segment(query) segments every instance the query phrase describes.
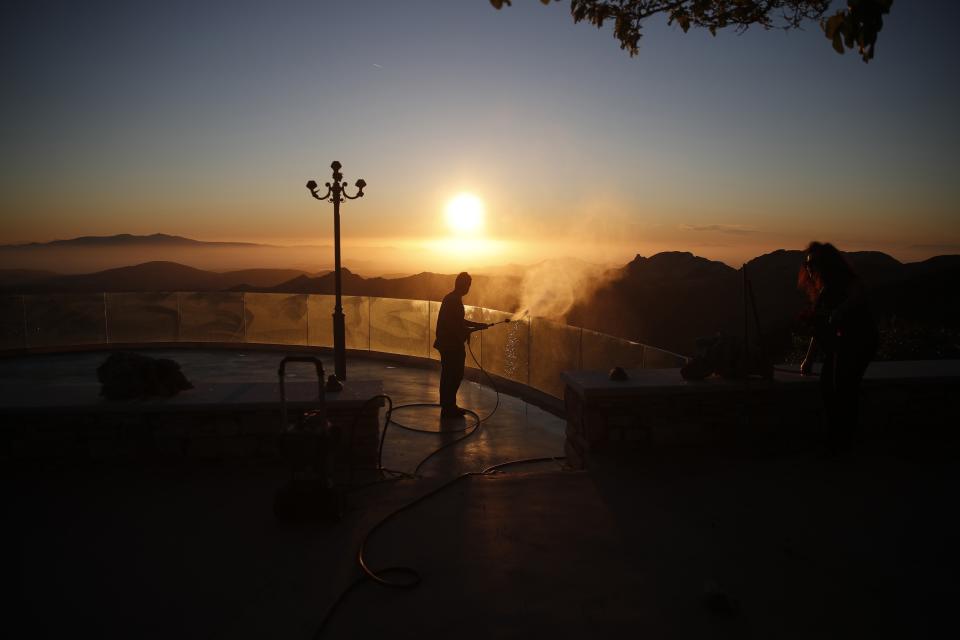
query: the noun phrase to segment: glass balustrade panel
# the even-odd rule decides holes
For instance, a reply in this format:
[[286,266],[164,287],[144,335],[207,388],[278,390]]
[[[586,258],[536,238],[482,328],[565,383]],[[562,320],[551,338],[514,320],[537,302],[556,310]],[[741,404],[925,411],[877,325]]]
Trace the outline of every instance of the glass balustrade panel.
[[[359,296],[342,296],[345,331],[345,345],[347,349],[369,350],[370,303],[371,298]],[[334,344],[333,335],[333,315],[335,308],[335,295],[310,294],[307,302],[308,322],[308,345],[333,348]]]
[[13,296],[0,296],[0,350],[25,348],[26,344],[24,297],[19,295]]
[[532,318],[530,325],[529,387],[530,386],[558,398],[563,396],[564,383],[561,379],[561,372],[580,369],[580,328],[541,318]]
[[103,344],[107,342],[104,302],[104,293],[86,294],[29,295],[24,297],[26,322],[26,341],[28,347],[41,347],[98,344]]
[[684,357],[667,351],[645,345],[644,348],[644,367],[653,369],[682,367],[686,361]]
[[[184,342],[242,342],[333,347],[332,318],[335,296],[325,295],[223,292],[159,293],[64,294],[0,297],[0,349],[117,343]],[[671,368],[683,366],[684,356],[615,337],[539,318],[526,318],[471,334],[470,346],[486,371],[559,397],[562,393],[561,371],[577,369],[608,370],[616,366],[627,368]],[[439,353],[432,347],[440,302],[432,301],[343,296],[347,348],[400,354],[439,360]],[[491,324],[513,317],[510,313],[466,305],[466,318]],[[468,351],[466,366],[477,367]]]
[[332,316],[335,304],[335,296],[330,295],[310,294],[307,301],[308,337],[308,344],[312,346],[333,348],[333,325]]
[[372,298],[370,304],[370,350],[375,351],[429,358],[430,349],[429,305],[428,301],[384,298]]
[[262,293],[246,292],[244,296],[245,328],[246,342],[253,343],[303,345],[308,344],[308,311],[306,294],[271,293]]
[[601,333],[582,329],[581,365],[582,369],[607,371],[618,366],[628,369],[640,368],[644,367],[644,345]]
[[243,342],[245,338],[244,333],[243,292],[183,292],[179,294],[180,316],[180,341],[189,342]]
[[370,297],[362,296],[342,296],[342,302],[343,312],[345,316],[345,345],[347,349],[370,350]]
[[[521,320],[491,327],[482,333],[482,357],[479,353],[484,369],[491,373],[524,384],[529,384],[529,317]],[[489,309],[477,310],[482,312],[482,321],[488,323],[501,322],[513,316],[513,314]],[[480,320],[481,313],[473,318]]]
[[108,337],[111,343],[129,343],[174,342],[179,339],[179,313],[178,294],[167,292],[151,293],[106,293],[106,316]]
[[[466,359],[465,362],[468,368],[478,369],[483,360],[483,332],[472,332],[467,343]],[[465,305],[465,318],[477,322],[485,322],[485,315],[488,310],[483,308],[470,305]]]

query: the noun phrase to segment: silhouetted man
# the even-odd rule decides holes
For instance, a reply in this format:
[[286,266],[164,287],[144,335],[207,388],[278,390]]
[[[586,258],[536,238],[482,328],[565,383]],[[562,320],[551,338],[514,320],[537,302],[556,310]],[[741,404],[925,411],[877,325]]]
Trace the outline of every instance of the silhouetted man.
[[441,354],[440,401],[442,418],[460,417],[467,412],[456,405],[456,396],[464,375],[465,357],[465,344],[473,330],[485,329],[490,325],[475,322],[465,319],[465,311],[462,299],[469,291],[473,279],[468,273],[464,272],[457,275],[454,289],[444,297],[438,316],[434,346]]

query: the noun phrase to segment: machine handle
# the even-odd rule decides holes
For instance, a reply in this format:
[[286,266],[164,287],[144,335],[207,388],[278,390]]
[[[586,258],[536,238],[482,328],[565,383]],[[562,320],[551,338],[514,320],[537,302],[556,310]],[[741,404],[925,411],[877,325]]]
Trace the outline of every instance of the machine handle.
[[285,429],[287,425],[287,391],[284,382],[288,362],[305,362],[308,364],[313,364],[317,371],[317,397],[323,400],[323,364],[320,359],[313,356],[286,356],[280,363],[280,367],[277,371],[277,375],[280,379],[280,424]]
[[295,362],[310,363],[314,364],[318,378],[318,399],[324,399],[324,373],[322,363],[319,358],[311,356],[286,356],[281,361],[278,370],[281,412],[281,429],[286,429],[288,425],[288,416],[285,391],[285,370],[287,362]]
[[280,386],[281,400],[285,399],[284,383],[286,363],[291,362],[313,363],[315,367],[318,379],[318,398],[324,397],[324,372],[322,363],[320,359],[313,356],[286,356],[281,361],[278,370],[278,374]]

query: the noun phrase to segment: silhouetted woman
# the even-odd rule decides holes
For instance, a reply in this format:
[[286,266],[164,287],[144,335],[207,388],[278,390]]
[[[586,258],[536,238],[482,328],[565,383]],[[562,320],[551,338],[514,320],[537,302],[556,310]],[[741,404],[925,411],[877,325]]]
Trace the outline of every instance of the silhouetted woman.
[[813,359],[818,348],[825,354],[820,381],[830,434],[829,438],[836,449],[844,449],[850,446],[857,427],[859,387],[868,364],[875,354],[878,342],[878,331],[866,300],[862,284],[842,254],[830,243],[811,242],[805,251],[798,278],[798,285],[808,296],[813,307],[813,335],[801,367],[801,374],[810,375]]

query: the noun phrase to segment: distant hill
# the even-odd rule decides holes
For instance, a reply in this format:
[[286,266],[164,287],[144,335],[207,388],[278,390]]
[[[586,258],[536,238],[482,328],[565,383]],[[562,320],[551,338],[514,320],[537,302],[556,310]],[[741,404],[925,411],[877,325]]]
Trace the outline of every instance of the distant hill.
[[904,264],[902,276],[888,281],[877,287],[872,298],[875,310],[881,317],[890,318],[895,317],[903,321],[934,326],[960,328],[960,255],[934,257],[918,263]]
[[263,246],[271,246],[254,243],[228,242],[212,242],[200,241],[178,236],[159,233],[148,235],[119,234],[108,236],[85,236],[71,239],[57,240],[44,243],[35,242],[31,243],[0,245],[0,250],[34,250],[40,248],[89,247],[97,247],[172,246],[192,246],[248,247]]
[[716,330],[730,331],[736,326],[740,281],[739,272],[725,264],[695,256],[689,253],[669,252],[647,257],[639,256],[610,276],[608,283],[597,289],[594,295],[577,303],[568,316],[568,321],[572,324],[620,336],[683,353],[689,352],[696,336],[715,334]]
[[640,279],[652,283],[660,281],[693,281],[728,276],[735,271],[724,263],[696,256],[688,252],[663,252],[648,258],[637,255],[625,268],[624,277]]
[[[591,296],[580,301],[567,317],[570,323],[687,354],[692,353],[695,338],[720,333],[741,336],[744,329],[743,268],[739,270],[686,253],[661,253],[648,258],[638,256]],[[884,328],[907,325],[914,334],[917,327],[929,335],[940,333],[946,350],[960,355],[960,345],[954,344],[960,321],[960,256],[941,256],[918,263],[904,264],[881,252],[849,252],[846,256],[867,287],[871,306]],[[809,304],[795,286],[803,252],[779,250],[750,260],[744,267],[751,283],[766,349],[775,356],[784,354],[792,348],[791,335],[803,329],[800,317]],[[751,309],[750,328],[752,341],[756,338]]]
[[[86,274],[148,262],[174,262],[216,272],[246,269],[252,267],[290,269],[311,273],[331,270],[334,254],[332,246],[307,244],[286,246],[246,242],[204,241],[161,233],[146,235],[119,234],[110,236],[88,236],[53,241],[0,245],[0,270],[48,270],[53,266],[59,274]],[[356,272],[374,275],[402,270],[404,264],[416,264],[422,269],[418,253],[384,246],[345,249],[345,263]]]
[[[343,269],[341,277],[343,294],[347,295],[430,300],[439,301],[453,289],[456,274],[439,274],[426,272],[398,278],[364,278],[353,273],[348,269]],[[510,311],[515,310],[520,302],[520,278],[508,276],[492,276],[476,275],[466,302],[471,305]],[[310,277],[302,275],[268,289],[253,287],[237,287],[236,290],[264,290],[278,292],[323,294],[331,295],[335,293],[335,275],[331,272],[318,277]]]
[[[300,270],[282,269],[248,269],[221,273],[203,270],[168,261],[154,261],[133,266],[106,270],[89,274],[67,275],[18,270],[0,270],[0,293],[72,293],[178,291],[248,291],[331,294],[335,292],[334,274],[329,272],[312,275]],[[342,274],[343,294],[350,295],[439,300],[454,287],[455,274],[424,273],[397,278],[364,278],[344,268]],[[511,310],[518,304],[519,279],[501,276],[493,277],[477,275],[468,301],[473,305]]]
[[[157,233],[149,235],[120,234],[109,236],[89,236],[45,242],[0,245],[0,269],[49,270],[52,266],[61,274],[90,274],[95,272],[149,262],[173,262],[218,272],[254,267],[292,269],[307,272],[316,272],[329,268],[333,255],[332,248],[319,246],[282,246],[244,242],[201,241],[174,235]],[[357,260],[357,267],[363,268]]]
[[154,261],[133,266],[107,270],[91,274],[38,276],[36,272],[27,272],[29,277],[17,279],[17,274],[23,270],[0,270],[0,291],[7,293],[126,292],[159,291],[213,291],[228,290],[243,285],[266,288],[306,274],[302,271],[287,269],[253,269],[219,273],[202,270],[172,262]]
[[32,283],[57,276],[58,274],[51,271],[23,269],[0,269],[0,289],[7,287],[15,287]]

